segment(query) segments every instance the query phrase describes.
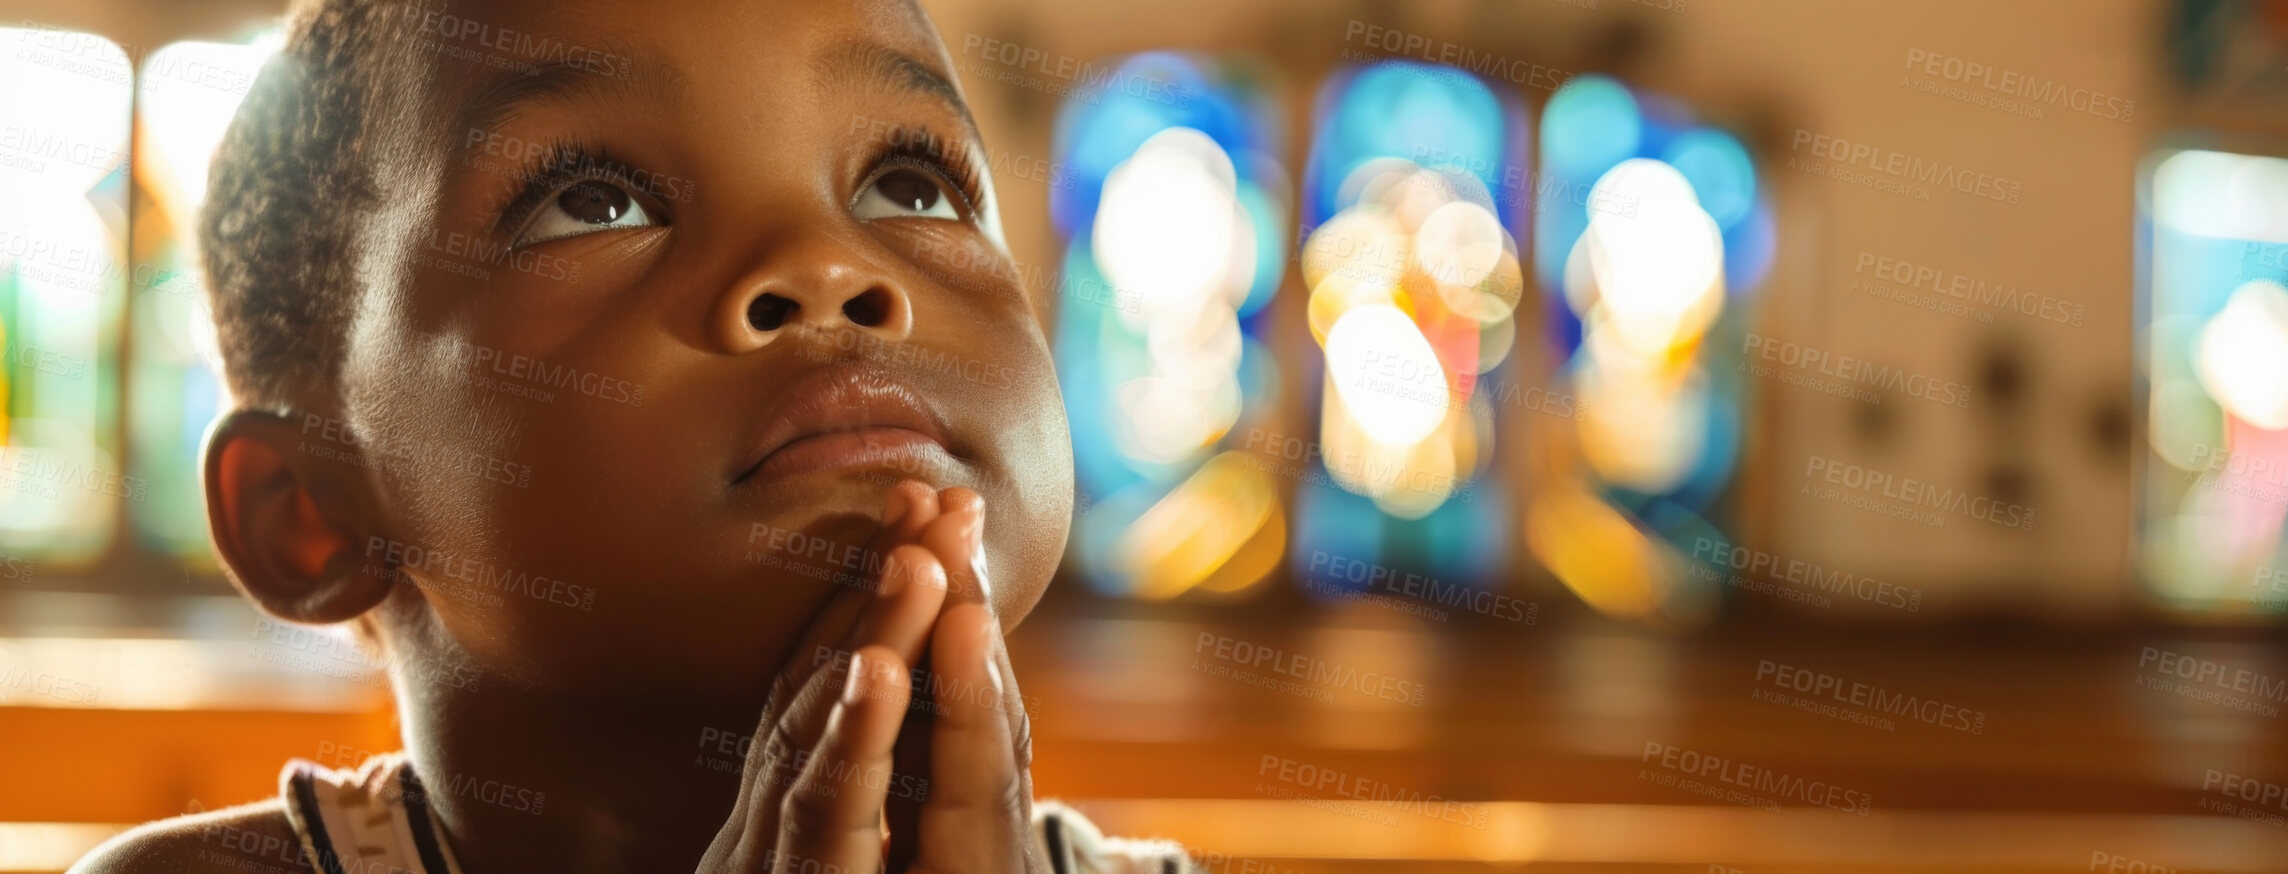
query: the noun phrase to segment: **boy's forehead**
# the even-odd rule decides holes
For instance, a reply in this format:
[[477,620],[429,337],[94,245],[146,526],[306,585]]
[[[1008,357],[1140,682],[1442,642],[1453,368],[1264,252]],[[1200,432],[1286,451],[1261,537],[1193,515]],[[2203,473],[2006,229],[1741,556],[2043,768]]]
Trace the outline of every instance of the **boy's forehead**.
[[[447,93],[457,91],[465,101],[459,121],[482,125],[500,120],[487,107],[558,89],[547,78],[569,72],[572,79],[599,79],[582,73],[606,72],[602,79],[642,85],[650,94],[667,100],[679,96],[694,78],[746,70],[766,74],[771,88],[816,93],[847,83],[852,71],[864,70],[927,85],[968,121],[968,109],[950,72],[950,55],[923,10],[912,0],[680,0],[662,3],[616,3],[603,0],[462,0],[449,6],[423,6],[419,25],[430,42],[470,43],[432,52],[442,67]],[[795,75],[795,69],[815,71],[817,75]]]
[[[602,37],[657,39],[674,49],[677,37],[718,37],[727,35],[757,54],[786,51],[798,47],[805,35],[827,30],[862,30],[887,44],[935,58],[945,57],[942,41],[916,0],[667,0],[663,2],[613,2],[609,0],[455,0],[448,4],[418,3],[431,19],[452,16],[475,26],[522,32],[524,42],[581,34]],[[512,32],[497,36],[504,43],[515,43],[521,36]],[[767,25],[750,28],[735,26],[743,21]]]

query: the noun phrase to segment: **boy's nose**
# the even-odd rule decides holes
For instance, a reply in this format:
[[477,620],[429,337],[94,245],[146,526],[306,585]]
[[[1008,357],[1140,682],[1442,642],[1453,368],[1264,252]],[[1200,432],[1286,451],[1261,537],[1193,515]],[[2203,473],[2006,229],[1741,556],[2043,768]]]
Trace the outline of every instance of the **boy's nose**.
[[862,263],[859,259],[846,257],[802,265],[784,263],[760,272],[722,301],[715,319],[727,347],[734,352],[750,351],[770,344],[780,336],[798,333],[855,330],[889,341],[904,341],[913,329],[911,298],[893,278]]
[[838,308],[831,306],[834,302],[831,298],[820,300],[818,295],[810,295],[815,305],[806,308],[800,294],[789,296],[774,292],[766,292],[754,298],[747,306],[746,319],[750,330],[763,333],[777,331],[791,322],[808,321],[820,327],[838,327],[833,323],[838,321],[863,329],[893,329],[892,322],[902,308],[895,294],[879,287],[869,287],[841,302]]

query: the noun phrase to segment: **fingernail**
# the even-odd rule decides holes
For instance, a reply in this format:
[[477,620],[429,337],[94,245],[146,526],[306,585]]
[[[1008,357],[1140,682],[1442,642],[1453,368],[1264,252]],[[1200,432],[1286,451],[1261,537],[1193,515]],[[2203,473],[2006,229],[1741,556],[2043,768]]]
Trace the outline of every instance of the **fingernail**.
[[985,524],[983,511],[981,509],[974,512],[971,519],[966,527],[966,533],[970,550],[974,554],[981,550],[983,529]]
[[866,698],[865,676],[870,669],[870,665],[862,655],[853,652],[842,697],[842,704],[855,706]]
[[885,496],[885,507],[884,514],[881,525],[885,528],[895,527],[910,511],[911,501],[903,496],[900,490],[894,488]]

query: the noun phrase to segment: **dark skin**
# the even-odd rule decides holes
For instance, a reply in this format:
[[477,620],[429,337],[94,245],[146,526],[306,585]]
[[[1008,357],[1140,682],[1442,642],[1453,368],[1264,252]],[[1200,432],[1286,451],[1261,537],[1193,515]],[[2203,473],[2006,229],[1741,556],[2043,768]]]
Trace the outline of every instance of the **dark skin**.
[[[431,96],[441,154],[409,155],[384,178],[410,186],[375,217],[377,283],[350,325],[340,383],[280,409],[235,409],[215,425],[206,448],[208,500],[218,551],[235,579],[268,613],[299,622],[361,622],[380,642],[399,702],[408,754],[432,787],[457,775],[546,793],[545,816],[442,791],[431,799],[467,871],[766,871],[807,860],[858,870],[1021,871],[1030,794],[1028,734],[1000,633],[1030,611],[1061,555],[1070,509],[1070,447],[1047,344],[997,233],[978,143],[936,33],[918,11],[900,1],[593,3],[456,2],[456,17],[605,52],[580,71],[531,77],[443,55]],[[908,392],[935,418],[937,450],[757,468],[756,434],[796,418],[788,386],[838,379]],[[143,828],[83,861],[81,870],[202,870],[197,821]],[[751,736],[740,776],[695,764],[703,737]],[[291,835],[275,803],[216,815],[251,832]],[[502,573],[563,583],[542,596],[468,582]],[[516,367],[517,355],[598,379],[564,384]]]

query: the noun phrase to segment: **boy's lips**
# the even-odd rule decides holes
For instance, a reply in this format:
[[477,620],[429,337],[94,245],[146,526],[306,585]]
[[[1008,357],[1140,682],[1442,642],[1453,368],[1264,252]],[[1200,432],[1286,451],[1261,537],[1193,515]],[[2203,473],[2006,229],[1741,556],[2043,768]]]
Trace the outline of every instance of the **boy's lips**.
[[949,446],[943,419],[911,388],[878,370],[839,363],[807,373],[787,386],[774,409],[763,419],[732,483],[808,470],[887,467],[919,474],[938,468],[955,457]]

